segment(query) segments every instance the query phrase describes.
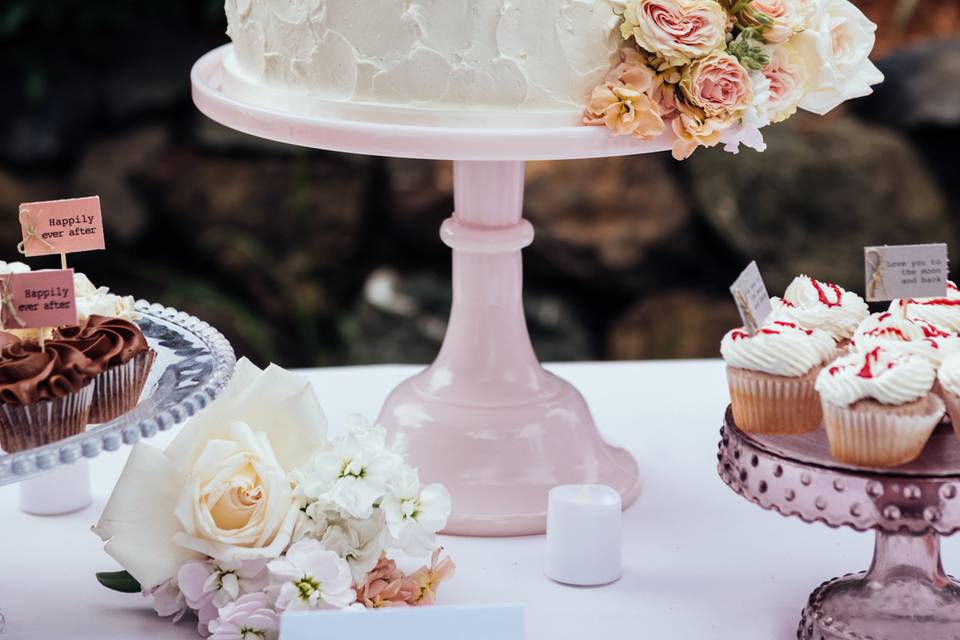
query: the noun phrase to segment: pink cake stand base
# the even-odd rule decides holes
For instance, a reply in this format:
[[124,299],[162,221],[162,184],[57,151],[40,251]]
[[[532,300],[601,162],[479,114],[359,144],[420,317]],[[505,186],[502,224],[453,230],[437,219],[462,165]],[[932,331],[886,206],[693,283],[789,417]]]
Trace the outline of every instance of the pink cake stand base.
[[779,437],[750,435],[737,429],[728,410],[720,437],[718,473],[729,487],[756,505],[807,521],[875,532],[874,558],[869,570],[827,581],[811,594],[798,628],[797,640],[960,640],[960,583],[944,572],[940,554],[940,537],[960,531],[960,442],[949,425],[940,425],[918,461],[892,469],[861,469],[837,463],[831,457],[824,429],[802,436]]
[[670,138],[646,142],[611,135],[603,128],[576,126],[553,128],[452,128],[392,123],[390,108],[383,108],[378,121],[371,121],[371,109],[364,109],[359,119],[325,119],[278,111],[232,100],[222,92],[222,61],[231,48],[229,44],[204,55],[192,69],[193,98],[200,111],[224,125],[252,135],[301,146],[372,155],[454,161],[455,213],[441,228],[441,238],[453,251],[453,304],[449,326],[438,357],[429,368],[395,388],[382,409],[378,421],[392,433],[407,436],[410,463],[419,468],[422,482],[443,482],[451,492],[454,509],[445,533],[468,535],[524,535],[544,532],[548,490],[559,484],[602,483],[617,489],[628,507],[639,494],[638,468],[631,455],[602,441],[583,397],[567,382],[543,370],[531,346],[522,309],[522,249],[533,241],[533,227],[522,218],[524,160],[585,158],[659,152],[670,148]]

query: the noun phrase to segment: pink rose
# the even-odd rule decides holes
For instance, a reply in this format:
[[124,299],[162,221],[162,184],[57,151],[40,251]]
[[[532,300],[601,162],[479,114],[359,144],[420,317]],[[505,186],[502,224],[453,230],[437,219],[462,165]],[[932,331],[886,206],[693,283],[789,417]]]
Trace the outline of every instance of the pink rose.
[[767,112],[770,122],[775,123],[785,120],[795,113],[799,104],[806,92],[808,76],[806,68],[802,58],[789,44],[782,44],[771,48],[769,52],[770,58],[768,64],[762,68],[762,73],[770,82]]
[[736,115],[742,112],[752,101],[752,87],[749,73],[738,61],[735,57],[724,52],[714,52],[708,56],[689,65],[684,71],[680,86],[684,98],[693,105],[702,109],[707,117]]
[[725,11],[717,0],[629,0],[620,31],[625,39],[633,37],[641,48],[663,58],[668,65],[677,67],[725,47],[728,17]]
[[781,43],[807,28],[811,23],[815,14],[815,4],[810,0],[753,0],[738,13],[738,20],[745,26],[759,28],[767,42],[774,43]]

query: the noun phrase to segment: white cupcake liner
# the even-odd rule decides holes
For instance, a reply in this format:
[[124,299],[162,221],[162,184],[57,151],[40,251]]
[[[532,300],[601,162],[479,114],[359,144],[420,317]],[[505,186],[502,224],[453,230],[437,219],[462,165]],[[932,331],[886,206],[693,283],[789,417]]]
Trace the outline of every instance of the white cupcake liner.
[[931,393],[928,397],[929,409],[920,415],[901,412],[896,407],[856,409],[836,406],[823,401],[824,420],[832,456],[839,462],[868,467],[893,467],[913,461],[922,453],[924,447],[943,416],[945,409],[944,401],[937,395]]
[[47,444],[82,433],[85,429],[94,391],[94,384],[89,383],[78,391],[59,398],[38,401],[27,405],[0,403],[0,446],[8,454]]
[[941,388],[941,396],[943,400],[956,436],[960,439],[960,396]]
[[110,421],[134,408],[137,404],[157,353],[151,349],[136,356],[126,363],[109,367],[95,378],[93,397],[89,418],[89,423],[101,423]]
[[727,371],[734,421],[741,430],[751,433],[771,435],[795,435],[815,431],[822,424],[822,412],[820,399],[815,387],[816,374],[820,372],[820,366],[803,376],[794,378],[764,374],[728,366]]

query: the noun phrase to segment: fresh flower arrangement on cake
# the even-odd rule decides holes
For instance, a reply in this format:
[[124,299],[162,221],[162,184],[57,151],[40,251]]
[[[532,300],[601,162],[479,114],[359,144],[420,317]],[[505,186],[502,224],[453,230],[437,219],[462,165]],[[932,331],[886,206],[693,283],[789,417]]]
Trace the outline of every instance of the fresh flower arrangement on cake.
[[[425,606],[435,601],[437,586],[452,575],[455,565],[437,548],[436,533],[445,526],[450,510],[450,493],[437,483],[422,488],[416,470],[404,463],[402,442],[387,444],[385,430],[353,417],[344,435],[329,438],[323,410],[308,380],[276,366],[261,370],[245,359],[240,361],[232,381],[216,401],[188,422],[165,451],[142,443],[135,447],[94,532],[106,542],[105,549],[127,571],[97,575],[110,588],[152,596],[157,614],[179,620],[188,610],[197,614],[200,634],[218,640],[277,637],[280,613],[289,610]],[[428,563],[412,573],[403,572],[398,565],[409,560]]]
[[608,126],[615,134],[650,139],[670,129],[676,137],[673,147],[674,158],[686,159],[700,146],[711,147],[723,142],[727,150],[736,154],[741,144],[760,151],[766,150],[761,128],[788,119],[800,108],[822,115],[849,99],[866,96],[884,77],[868,58],[874,45],[876,25],[848,0],[627,0],[624,4],[620,29],[624,42],[604,83],[594,89],[586,110],[585,124]]

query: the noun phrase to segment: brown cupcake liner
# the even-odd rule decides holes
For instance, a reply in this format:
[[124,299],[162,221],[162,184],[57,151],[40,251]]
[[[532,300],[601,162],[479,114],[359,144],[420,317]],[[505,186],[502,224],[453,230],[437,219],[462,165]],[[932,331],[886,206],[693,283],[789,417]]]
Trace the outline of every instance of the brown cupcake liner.
[[822,411],[820,399],[815,387],[815,381],[821,367],[817,367],[803,376],[794,378],[755,372],[728,366],[727,373],[734,419],[738,427],[745,432],[769,435],[796,435],[815,431],[822,424]]
[[27,405],[0,403],[0,446],[8,454],[48,444],[82,433],[85,429],[94,392],[94,385],[89,383],[78,391],[59,398],[38,401]]
[[136,356],[126,363],[109,367],[95,378],[93,398],[89,418],[89,423],[101,423],[110,421],[131,410],[137,405],[156,355],[155,351],[151,349]]
[[865,408],[839,407],[823,401],[824,419],[832,457],[840,462],[865,467],[893,467],[913,461],[922,453],[924,447],[942,418],[945,408],[943,400],[937,395],[930,393],[920,411],[895,407],[869,406]]

